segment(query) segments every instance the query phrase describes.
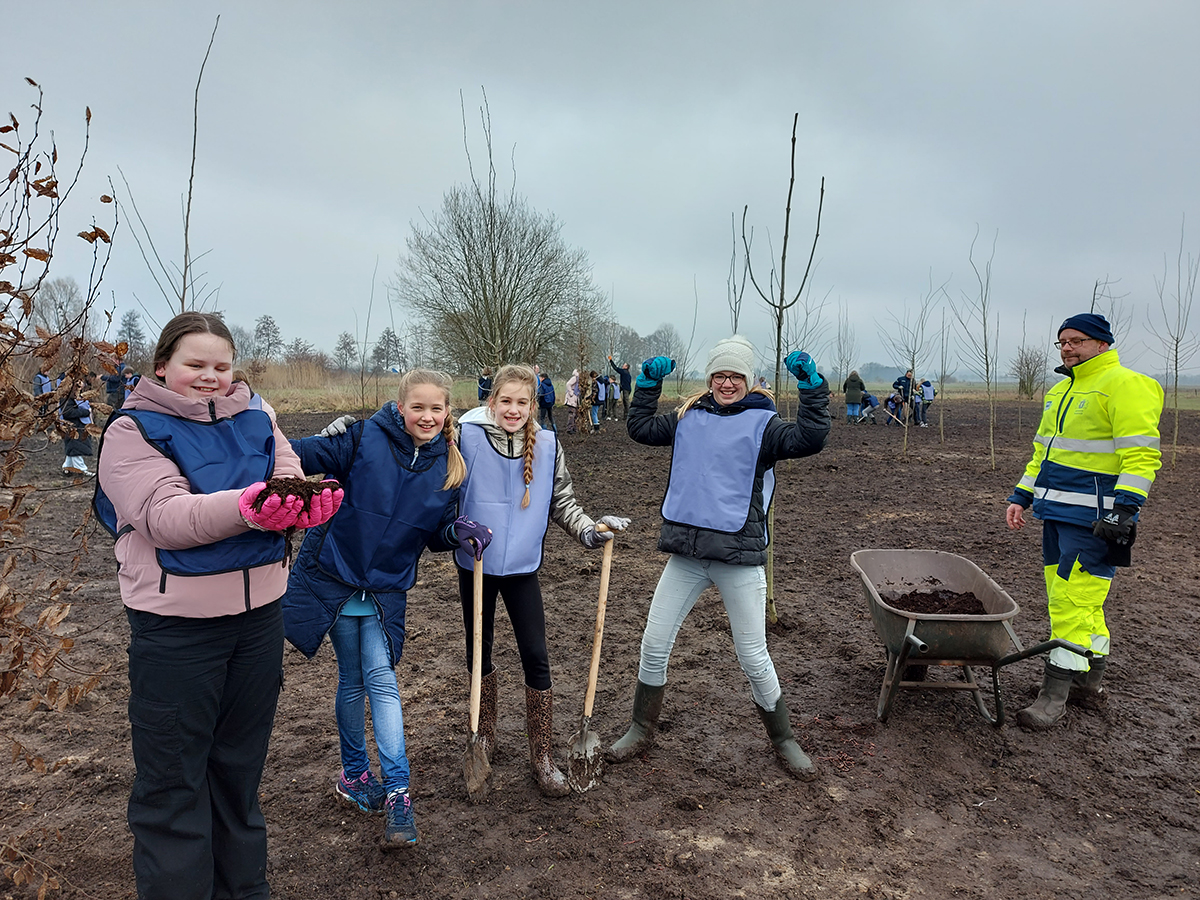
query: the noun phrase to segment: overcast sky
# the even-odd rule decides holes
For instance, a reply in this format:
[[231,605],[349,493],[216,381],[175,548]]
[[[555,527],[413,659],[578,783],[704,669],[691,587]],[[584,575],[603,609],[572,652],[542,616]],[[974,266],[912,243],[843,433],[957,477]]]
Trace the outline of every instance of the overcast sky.
[[[93,110],[92,137],[82,192],[69,211],[82,228],[109,175],[124,198],[119,165],[164,256],[182,258],[181,200],[188,178],[194,85],[216,15],[222,16],[201,90],[192,245],[229,321],[249,327],[263,313],[276,317],[287,340],[299,336],[329,351],[338,332],[364,329],[377,262],[372,336],[390,320],[384,297],[413,222],[439,207],[444,191],[467,178],[459,95],[464,92],[475,153],[481,86],[486,88],[501,175],[515,159],[517,187],[536,209],[559,217],[566,242],[588,251],[596,284],[611,295],[617,319],[644,334],[669,321],[686,335],[699,296],[698,344],[707,345],[731,331],[725,284],[732,250],[731,217],[747,205],[755,233],[755,269],[764,277],[782,238],[792,116],[800,114],[788,281],[796,284],[811,240],[820,178],[827,184],[813,292],[825,297],[831,334],[839,301],[853,313],[860,361],[895,362],[879,337],[879,324],[914,313],[932,280],[956,299],[977,292],[967,254],[978,227],[977,260],[986,260],[996,239],[992,284],[1005,360],[1019,342],[1023,315],[1032,339],[1043,339],[1069,314],[1087,309],[1096,278],[1115,278],[1131,326],[1122,355],[1155,372],[1163,367],[1146,319],[1159,317],[1155,282],[1168,255],[1172,282],[1182,218],[1189,214],[1186,247],[1200,251],[1199,3],[729,2],[424,2],[46,3],[6,36],[0,60],[0,98],[19,118],[35,97],[22,78],[37,79],[62,157],[77,155],[84,105]],[[103,292],[122,312],[142,302],[163,322],[168,310],[123,224]],[[88,280],[82,241],[66,238],[53,273]],[[764,347],[769,313],[747,292],[740,330]]]

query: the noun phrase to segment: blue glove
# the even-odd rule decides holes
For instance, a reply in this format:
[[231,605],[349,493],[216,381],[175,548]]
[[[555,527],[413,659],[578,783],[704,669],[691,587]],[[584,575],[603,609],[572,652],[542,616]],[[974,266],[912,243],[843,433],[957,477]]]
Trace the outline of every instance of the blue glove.
[[452,530],[454,537],[464,551],[472,555],[476,559],[482,559],[483,552],[490,542],[492,537],[492,531],[486,527],[463,516],[459,516],[452,524]]
[[641,372],[637,379],[637,388],[649,388],[658,387],[661,383],[675,368],[676,364],[674,360],[663,356],[657,356],[646,360],[642,363]]
[[793,351],[786,356],[785,365],[788,370],[797,380],[797,387],[802,390],[817,388],[823,380],[817,371],[815,362],[807,352],[799,351]]

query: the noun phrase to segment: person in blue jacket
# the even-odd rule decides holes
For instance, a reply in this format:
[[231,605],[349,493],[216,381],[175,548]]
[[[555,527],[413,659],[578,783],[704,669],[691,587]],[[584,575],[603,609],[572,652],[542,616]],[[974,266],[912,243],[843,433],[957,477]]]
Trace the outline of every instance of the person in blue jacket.
[[785,360],[789,371],[798,379],[799,407],[794,424],[779,418],[770,391],[750,386],[755,356],[753,345],[736,335],[718,342],[709,354],[705,371],[708,387],[685,400],[678,413],[656,414],[663,379],[674,369],[674,360],[658,356],[643,363],[627,424],[628,435],[639,444],[673,447],[658,548],[671,555],[653,595],[642,640],[631,727],[607,752],[610,762],[623,762],[649,748],[662,707],[669,659],[678,631],[704,589],[717,586],[728,614],[736,654],[750,684],[753,701],[783,767],[794,777],[810,778],[816,775],[814,765],[796,742],[766,639],[766,583],[767,515],[772,502],[776,461],[819,453],[830,432],[829,386],[808,354],[794,350]]
[[[426,546],[437,552],[463,548],[470,554],[480,554],[491,538],[487,528],[457,516],[459,489],[467,470],[455,444],[455,423],[450,411],[451,378],[441,373],[415,368],[401,377],[397,397],[365,421],[340,419],[319,436],[291,441],[306,474],[321,473],[340,481],[345,493],[340,511],[325,525],[307,531],[283,600],[284,631],[288,640],[311,659],[328,632],[338,663],[338,683],[335,703],[342,767],[334,788],[338,796],[366,811],[386,813],[383,849],[412,846],[418,840],[408,787],[410,770],[405,748],[402,708],[394,668],[404,648],[407,592],[415,582],[418,559]],[[365,741],[364,696],[369,698],[383,781],[381,786],[370,770]]]
[[623,406],[623,418],[628,420],[630,393],[631,393],[632,377],[630,371],[630,366],[628,362],[622,363],[619,368],[614,361],[612,356],[608,356],[609,365],[616,373],[619,379],[620,398]]

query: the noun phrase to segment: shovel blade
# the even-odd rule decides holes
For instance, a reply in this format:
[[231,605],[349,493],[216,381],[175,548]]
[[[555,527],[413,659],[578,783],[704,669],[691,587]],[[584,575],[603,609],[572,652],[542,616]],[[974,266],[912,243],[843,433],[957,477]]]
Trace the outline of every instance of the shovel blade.
[[490,788],[491,770],[484,747],[480,742],[478,732],[472,732],[463,756],[463,772],[469,799],[474,803],[479,803],[486,799]]
[[568,758],[567,780],[572,789],[581,793],[596,787],[600,783],[603,772],[604,761],[599,737],[590,727],[590,718],[585,716],[581,718],[580,730],[572,737]]

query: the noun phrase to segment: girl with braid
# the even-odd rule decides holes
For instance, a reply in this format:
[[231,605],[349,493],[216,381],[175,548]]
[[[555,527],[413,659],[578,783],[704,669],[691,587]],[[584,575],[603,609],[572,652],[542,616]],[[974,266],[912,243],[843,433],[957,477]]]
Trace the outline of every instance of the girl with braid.
[[[482,689],[478,734],[489,760],[495,748],[499,673],[491,664],[497,595],[502,596],[514,633],[523,669],[531,765],[541,793],[553,797],[565,796],[571,788],[552,756],[552,693],[542,597],[537,572],[541,565],[543,539],[551,519],[589,549],[598,549],[630,521],[606,515],[598,521],[611,530],[600,532],[576,501],[571,478],[554,431],[540,429],[534,416],[537,380],[533,369],[523,365],[506,365],[496,373],[488,403],[467,412],[461,420],[461,450],[469,472],[461,488],[460,512],[468,518],[488,522],[495,532],[489,551],[484,555]],[[460,550],[456,555],[466,638],[468,671],[471,667],[473,636],[472,554]]]
[[[405,748],[401,702],[394,668],[404,648],[407,593],[416,580],[418,558],[426,547],[438,552],[462,547],[469,553],[481,552],[491,538],[488,528],[455,515],[466,466],[455,445],[456,426],[450,411],[450,377],[438,372],[414,368],[400,379],[397,401],[388,403],[368,420],[339,419],[318,436],[291,441],[306,474],[323,473],[340,481],[346,494],[338,515],[322,526],[307,531],[282,602],[286,637],[311,659],[328,633],[338,662],[338,682],[335,701],[342,767],[333,787],[337,796],[364,811],[386,815],[382,849],[406,848],[418,842],[409,788],[410,770]],[[383,784],[371,772],[365,742],[365,698],[369,698]]]

